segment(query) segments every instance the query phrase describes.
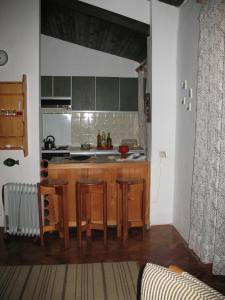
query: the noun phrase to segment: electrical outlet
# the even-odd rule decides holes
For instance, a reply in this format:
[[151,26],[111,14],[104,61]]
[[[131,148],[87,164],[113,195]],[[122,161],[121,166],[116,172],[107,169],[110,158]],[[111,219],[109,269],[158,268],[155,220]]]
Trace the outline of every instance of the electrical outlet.
[[160,151],[159,153],[159,157],[162,158],[166,158],[166,152],[164,151]]

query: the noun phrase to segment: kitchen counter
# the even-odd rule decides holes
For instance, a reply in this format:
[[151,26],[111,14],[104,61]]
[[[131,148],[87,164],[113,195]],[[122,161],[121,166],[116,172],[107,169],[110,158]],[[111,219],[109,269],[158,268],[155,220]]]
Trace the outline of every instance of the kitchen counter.
[[[80,147],[76,147],[70,146],[68,149],[64,150],[54,150],[56,149],[47,150],[43,149],[42,152],[43,153],[70,153],[70,155],[94,155],[92,156],[99,155],[118,155],[120,154],[118,150],[118,148],[120,147],[116,146],[111,150],[99,150],[95,148],[91,148],[90,150],[81,150]],[[144,153],[144,152],[143,148],[139,147],[135,147],[135,148],[130,149],[128,153]]]
[[61,157],[53,157],[49,162],[50,165],[54,164],[58,165],[79,164],[79,165],[84,164],[103,164],[111,163],[109,164],[116,163],[123,163],[132,162],[136,163],[139,162],[146,161],[146,157],[142,155],[141,156],[141,157],[137,159],[133,158],[134,159],[127,157],[129,158],[122,159],[121,160],[120,155],[96,155],[90,156],[90,154],[88,159],[82,159],[81,160],[82,155],[85,158],[85,156],[88,157],[88,156],[89,155],[81,153],[83,154],[81,155],[75,155],[69,158]]
[[[64,158],[53,158],[49,162],[48,169],[49,179],[60,179],[62,178],[68,181],[67,199],[68,203],[68,214],[69,226],[72,227],[76,226],[76,182],[82,179],[97,179],[106,181],[107,185],[107,221],[108,225],[116,225],[117,201],[119,191],[116,182],[117,178],[121,178],[121,177],[129,179],[134,178],[141,178],[145,179],[146,185],[145,203],[146,211],[146,224],[150,223],[149,217],[150,201],[150,163],[146,160],[141,161],[135,160],[131,161],[127,160],[117,160],[121,156],[105,155],[96,155],[83,162],[78,161],[74,162]],[[132,187],[131,191],[132,193],[129,214],[132,219],[139,224],[141,212],[140,209],[140,187]],[[94,217],[97,221],[101,220],[101,212],[97,208],[94,212]],[[98,199],[99,195],[92,195],[92,197],[97,197],[97,203],[101,203],[101,198]]]

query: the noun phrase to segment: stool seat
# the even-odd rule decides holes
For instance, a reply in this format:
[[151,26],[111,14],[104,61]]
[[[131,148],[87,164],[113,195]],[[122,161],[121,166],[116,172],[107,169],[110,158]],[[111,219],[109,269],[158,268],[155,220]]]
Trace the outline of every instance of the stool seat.
[[[128,238],[128,229],[131,227],[142,227],[142,237],[144,237],[145,227],[145,218],[146,196],[146,188],[145,179],[141,178],[126,178],[120,177],[122,178],[117,178],[116,182],[118,186],[120,189],[121,193],[120,194],[117,187],[117,237],[120,238],[122,233],[122,237],[123,243],[127,243],[126,242]],[[133,185],[141,185],[140,209],[140,219],[137,223],[137,220],[129,220],[129,202],[130,198],[131,186],[135,186]]]
[[[68,181],[59,179],[47,179],[38,184],[38,201],[39,213],[40,233],[41,245],[44,246],[44,232],[51,231],[56,228],[63,237],[64,241],[64,247],[65,249],[69,247],[69,235],[68,218],[67,213],[68,215],[67,200],[67,187]],[[57,200],[58,214],[58,221],[52,226],[45,226],[43,223],[43,213],[42,200],[42,196],[46,197],[51,204],[51,209],[55,210],[54,209],[55,205],[54,197],[57,196]]]
[[100,186],[104,184],[104,181],[102,181],[95,179],[81,179],[77,182],[80,184],[84,186]]
[[[82,179],[76,182],[76,196],[77,230],[78,246],[81,247],[82,241],[82,232],[85,231],[87,236],[91,236],[92,229],[103,230],[104,234],[104,244],[108,243],[107,242],[107,185],[105,181],[93,179]],[[92,218],[93,212],[93,207],[98,210],[102,212],[102,220],[96,220]],[[96,193],[102,193],[101,200],[101,204],[99,204],[99,198],[96,202]]]

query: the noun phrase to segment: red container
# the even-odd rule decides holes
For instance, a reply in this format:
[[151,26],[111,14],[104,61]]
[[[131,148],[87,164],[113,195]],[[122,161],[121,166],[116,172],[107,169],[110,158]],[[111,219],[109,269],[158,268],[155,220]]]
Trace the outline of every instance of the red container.
[[120,145],[119,147],[119,151],[121,154],[121,158],[122,158],[126,157],[126,153],[129,152],[129,147],[126,145]]

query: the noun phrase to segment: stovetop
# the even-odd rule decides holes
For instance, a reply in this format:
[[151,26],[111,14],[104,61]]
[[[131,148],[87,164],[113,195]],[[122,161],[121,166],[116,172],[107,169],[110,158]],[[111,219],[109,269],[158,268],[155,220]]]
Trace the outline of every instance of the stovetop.
[[63,144],[62,146],[58,146],[54,148],[49,149],[43,148],[41,149],[44,151],[59,151],[64,150],[62,151],[67,150],[68,150],[69,146],[67,145],[64,146]]

